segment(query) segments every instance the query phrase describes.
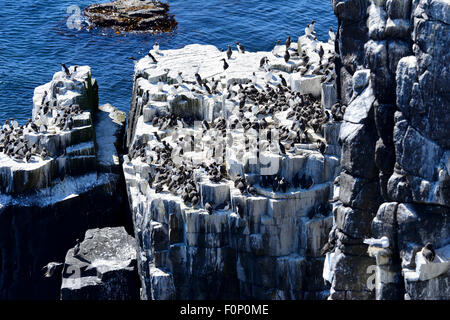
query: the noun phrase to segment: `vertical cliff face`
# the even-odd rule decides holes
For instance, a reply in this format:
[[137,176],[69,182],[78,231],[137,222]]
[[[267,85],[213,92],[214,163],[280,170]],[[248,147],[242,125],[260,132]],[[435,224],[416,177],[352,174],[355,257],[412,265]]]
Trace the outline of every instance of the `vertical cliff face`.
[[[333,192],[335,176],[340,172],[338,136],[340,124],[329,114],[322,119],[323,129],[294,129],[296,111],[310,117],[316,111],[306,110],[316,105],[318,117],[324,112],[319,97],[328,108],[336,103],[332,68],[333,44],[319,42],[310,35],[301,37],[298,43],[291,43],[291,60],[287,63],[284,59],[285,45],[276,46],[272,52],[234,52],[225,71],[221,59],[227,55],[212,46],[190,45],[178,50],[166,50],[159,54],[152,51],[159,63],[147,56],[136,63],[133,95],[127,134],[129,153],[125,155],[123,166],[135,230],[138,253],[137,258],[142,287],[141,299],[324,299],[329,293],[321,277],[323,261],[320,248],[327,242],[333,219],[328,204]],[[329,68],[329,82],[321,84],[326,79],[324,67],[320,69],[319,60]],[[259,132],[273,127],[271,139]],[[305,134],[301,142],[295,139],[297,132]],[[278,145],[276,133],[284,136]],[[199,84],[197,72],[206,85]],[[319,141],[324,145],[321,151],[317,148]],[[276,183],[285,180],[284,188]],[[191,119],[202,120],[195,125]],[[269,60],[264,67],[264,56]],[[302,72],[292,72],[299,67]]]
[[[372,298],[383,299],[412,299],[449,298],[448,245],[450,241],[450,225],[448,220],[450,192],[449,166],[450,120],[449,109],[450,97],[448,68],[450,61],[448,50],[450,43],[450,6],[447,1],[433,0],[351,0],[331,2],[339,23],[336,45],[340,63],[338,87],[342,102],[348,105],[340,134],[342,148],[339,205],[334,208],[335,222],[331,236],[335,237],[337,245],[335,251],[327,255],[324,273],[332,285],[330,297],[334,299]],[[433,264],[424,264],[420,249],[430,241],[443,257],[436,258]],[[371,247],[368,254],[362,240],[373,236],[377,238],[388,236],[389,248],[379,249]],[[377,270],[376,289],[373,290],[371,275]]]

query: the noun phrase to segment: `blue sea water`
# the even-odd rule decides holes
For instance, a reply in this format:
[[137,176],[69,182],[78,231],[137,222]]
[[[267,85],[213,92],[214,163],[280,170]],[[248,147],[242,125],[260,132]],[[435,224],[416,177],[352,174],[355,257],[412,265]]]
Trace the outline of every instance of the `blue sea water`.
[[31,116],[32,100],[34,88],[51,80],[53,73],[60,70],[60,63],[83,65],[90,65],[99,85],[99,103],[110,103],[124,111],[128,111],[131,97],[133,69],[134,65],[129,56],[139,58],[146,54],[155,41],[159,41],[161,49],[179,48],[191,43],[212,44],[220,49],[239,40],[248,51],[271,50],[277,39],[284,41],[289,34],[295,38],[304,33],[304,28],[313,18],[316,22],[315,29],[320,40],[326,41],[328,37],[328,30],[331,25],[335,31],[337,23],[329,0],[170,0],[171,12],[179,23],[177,29],[173,33],[156,35],[146,34],[116,34],[109,30],[95,29],[91,31],[71,29],[67,27],[67,21],[73,12],[66,11],[70,6],[75,5],[83,9],[97,0],[62,0],[54,1],[24,0],[20,1],[0,0],[0,123],[12,116],[22,122]]

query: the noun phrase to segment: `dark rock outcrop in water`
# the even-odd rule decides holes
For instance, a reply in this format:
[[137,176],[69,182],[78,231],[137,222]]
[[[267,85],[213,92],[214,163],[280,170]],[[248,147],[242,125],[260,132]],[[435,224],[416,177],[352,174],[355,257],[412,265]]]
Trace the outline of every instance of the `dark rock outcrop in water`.
[[74,248],[70,249],[67,253],[64,266],[61,293],[61,300],[137,300],[139,297],[139,283],[137,269],[135,239],[127,234],[123,227],[108,228],[88,230],[83,241],[81,242],[78,254],[74,255]]
[[112,2],[96,4],[89,6],[84,10],[84,14],[94,26],[105,27],[112,27],[122,31],[138,31],[167,32],[171,31],[176,27],[177,23],[174,18],[174,16],[169,14],[169,4],[162,3],[158,1],[148,0],[117,0]]
[[[447,0],[389,0],[385,1],[359,0],[333,0],[332,5],[339,22],[336,44],[339,68],[338,87],[342,102],[348,105],[340,134],[342,146],[340,185],[340,205],[334,209],[335,222],[331,234],[338,247],[326,257],[324,276],[332,284],[330,299],[450,299],[449,282],[450,204],[450,130],[450,79],[449,75],[450,55],[448,51],[450,44],[450,6]],[[436,258],[431,264],[424,261],[420,249],[429,241],[437,251]],[[390,241],[387,248],[371,245],[368,252],[363,240],[370,237],[379,238],[384,236]]]
[[34,150],[29,160],[14,158],[0,151],[0,299],[58,299],[61,279],[56,275],[45,279],[43,268],[48,262],[61,262],[69,248],[73,247],[77,238],[81,238],[87,229],[100,227],[124,225],[125,197],[117,147],[123,139],[125,115],[109,105],[98,107],[97,85],[91,74],[89,67],[78,66],[69,68],[69,75],[62,71],[55,74],[52,81],[35,89],[32,122],[20,127],[12,121],[0,128],[7,131],[9,139],[16,136],[19,140],[15,154],[21,153],[19,147]]

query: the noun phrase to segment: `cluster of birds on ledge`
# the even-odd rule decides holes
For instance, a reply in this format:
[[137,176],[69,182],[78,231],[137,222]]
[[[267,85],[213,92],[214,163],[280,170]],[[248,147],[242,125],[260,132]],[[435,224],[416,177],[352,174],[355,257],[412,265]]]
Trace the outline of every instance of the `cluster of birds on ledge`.
[[[225,87],[219,85],[220,81],[213,78],[204,80],[197,71],[195,75],[195,82],[190,91],[202,94],[222,95],[223,100],[233,100],[236,107],[230,117],[218,117],[211,122],[202,120],[203,135],[208,135],[209,130],[219,131],[224,140],[228,139],[230,131],[241,130],[246,140],[242,152],[248,151],[249,142],[246,134],[250,131],[256,132],[257,142],[257,153],[269,151],[285,156],[291,152],[295,152],[295,144],[315,143],[318,149],[323,155],[326,151],[326,145],[322,139],[315,139],[310,132],[323,135],[325,125],[333,121],[341,121],[346,108],[337,103],[330,110],[324,110],[319,99],[309,95],[303,95],[292,90],[281,73],[276,75],[271,70],[268,57],[263,57],[255,68],[266,70],[264,86],[258,82],[254,72],[250,82],[243,84],[230,83]],[[190,134],[179,134],[175,132],[192,126],[193,119],[168,114],[161,116],[154,116],[151,122],[157,130],[152,133],[156,139],[156,143],[142,143],[138,141],[129,149],[128,162],[137,158],[154,168],[149,177],[149,185],[158,193],[166,191],[181,197],[185,204],[191,206],[201,205],[196,176],[208,177],[210,181],[218,183],[224,180],[230,180],[225,165],[225,153],[221,162],[209,159],[203,163],[196,164],[188,157],[183,158],[182,165],[173,161],[172,156],[182,157],[188,151],[194,150],[194,136]],[[318,46],[317,53],[320,59],[319,66],[313,70],[312,65],[306,52],[300,50],[292,52],[290,36],[286,42],[285,62],[289,62],[292,56],[300,56],[305,65],[293,70],[303,74],[307,71],[323,74],[322,82],[334,80],[334,55],[330,56],[326,63],[322,65],[322,59],[325,53],[322,46]],[[275,175],[269,176],[261,175],[258,184],[263,188],[270,188],[275,192],[287,192],[291,187],[307,190],[315,185],[312,177],[298,173],[289,184],[286,177]],[[234,187],[244,194],[257,195],[256,187],[247,182],[244,176],[238,176],[234,181]],[[175,86],[174,94],[183,83],[193,83],[184,80],[180,71],[168,92]],[[229,68],[229,62],[234,53],[229,45],[225,57],[221,60],[224,70]],[[160,44],[156,43],[148,54],[154,63],[159,63],[154,56],[160,54]],[[306,35],[314,38],[314,20],[305,31]],[[150,91],[144,91],[141,104],[146,105],[149,101]],[[213,203],[207,203],[205,209],[211,214],[214,209],[220,209]],[[242,44],[235,42],[239,53],[246,54]],[[318,212],[326,214],[322,205],[312,211],[313,215]],[[265,139],[259,139],[261,130],[265,130],[268,134]],[[158,134],[161,130],[171,138],[163,139]],[[282,121],[275,116],[284,113],[286,120]],[[161,92],[163,84],[159,82],[158,87]],[[330,38],[335,37],[330,28]],[[271,137],[274,130],[278,137]],[[202,171],[200,175],[194,174],[198,170]]]
[[[45,133],[56,134],[56,128],[60,131],[69,131],[73,129],[74,122],[73,118],[83,112],[79,105],[75,104],[65,107],[58,106],[56,98],[59,88],[55,84],[51,89],[50,95],[46,90],[34,119],[28,119],[25,125],[20,125],[13,117],[5,121],[0,131],[0,153],[3,153],[16,161],[30,163],[35,155],[45,161],[50,154],[46,148],[33,143],[26,138],[26,134],[36,134]],[[65,64],[61,64],[62,69],[65,73],[66,77],[70,77],[71,73]]]
[[26,125],[19,126],[18,122],[13,118],[5,121],[0,132],[0,153],[3,153],[8,156],[17,161],[24,162],[31,162],[34,156],[40,157],[44,161],[49,155],[46,147],[40,147],[34,143],[30,143],[25,137],[24,134],[28,132],[38,132],[39,129],[36,124],[29,118]]

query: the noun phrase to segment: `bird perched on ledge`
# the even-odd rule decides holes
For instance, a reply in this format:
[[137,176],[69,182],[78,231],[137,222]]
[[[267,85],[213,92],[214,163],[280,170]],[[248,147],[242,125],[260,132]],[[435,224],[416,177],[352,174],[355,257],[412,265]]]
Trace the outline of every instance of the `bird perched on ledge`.
[[288,63],[290,59],[290,55],[287,49],[285,52],[284,59],[286,63]]
[[81,243],[80,243],[79,239],[76,239],[76,244],[74,248],[73,255],[75,257],[77,257],[80,251],[80,247]]
[[232,55],[232,50],[230,45],[228,45],[227,54],[227,58],[230,59]]
[[436,255],[432,244],[428,242],[422,249],[422,254],[425,259],[428,263],[434,261]]
[[237,47],[239,52],[243,54],[245,53],[245,49],[244,48],[240,43],[236,41],[235,43]]
[[154,63],[157,63],[157,61],[153,55],[152,56],[151,52],[148,52],[148,56],[151,58]]
[[153,49],[157,55],[158,53],[159,55],[159,47],[160,49],[158,42],[155,42],[154,47],[153,45]]
[[67,74],[65,75],[70,77],[70,75],[71,75],[69,70],[65,64],[63,63],[61,63],[61,67],[62,65],[63,71]]
[[288,37],[285,44],[286,46],[286,50],[290,50],[289,49],[291,45],[291,38],[289,35]]
[[208,213],[209,214],[211,215],[213,212],[213,205],[212,207],[211,203],[207,202],[205,205],[205,209]]
[[227,63],[225,58],[221,59],[222,62],[223,60],[223,69],[226,70],[227,70],[229,66],[228,63]]

